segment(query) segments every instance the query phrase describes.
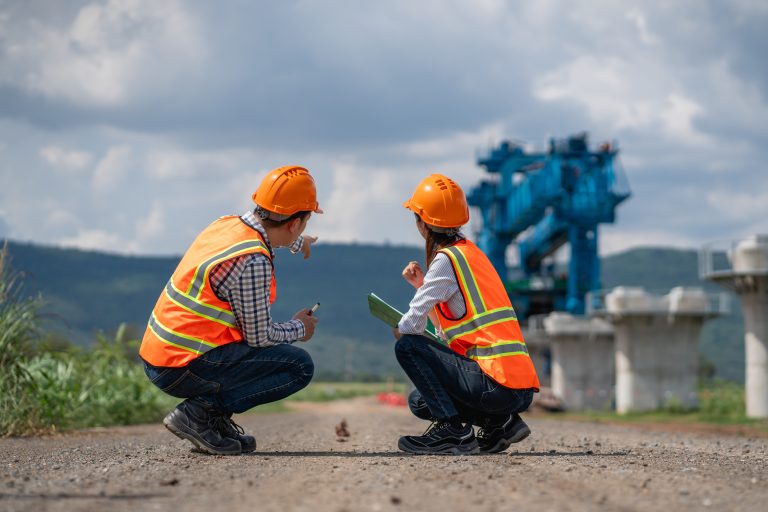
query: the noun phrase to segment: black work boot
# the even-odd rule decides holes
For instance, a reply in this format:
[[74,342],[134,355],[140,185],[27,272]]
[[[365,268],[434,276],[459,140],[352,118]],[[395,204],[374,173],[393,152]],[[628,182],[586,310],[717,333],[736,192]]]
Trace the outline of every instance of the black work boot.
[[500,422],[495,422],[486,420],[481,428],[478,430],[477,439],[481,453],[497,453],[506,450],[510,445],[521,441],[530,435],[531,431],[527,424],[523,421],[519,414],[514,413]]
[[473,454],[478,452],[478,444],[471,425],[454,426],[447,422],[439,421],[434,423],[420,436],[401,436],[398,442],[398,448],[409,453],[420,454],[452,454],[459,455]]
[[256,442],[255,437],[246,434],[243,428],[232,420],[232,413],[224,415],[224,421],[222,424],[223,430],[219,433],[229,438],[238,440],[240,442],[242,453],[249,453],[255,451],[256,447]]
[[194,444],[200,451],[211,454],[222,455],[236,455],[241,453],[241,443],[237,440],[221,435],[224,423],[228,422],[220,412],[200,402],[188,398],[164,418],[163,423],[171,432],[180,438],[188,440]]

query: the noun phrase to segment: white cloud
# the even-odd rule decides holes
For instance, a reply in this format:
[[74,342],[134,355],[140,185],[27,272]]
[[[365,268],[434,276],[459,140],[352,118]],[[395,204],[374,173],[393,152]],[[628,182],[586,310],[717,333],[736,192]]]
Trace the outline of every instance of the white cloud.
[[624,226],[600,226],[600,255],[608,255],[618,253],[639,246],[672,247],[684,249],[697,248],[701,242],[695,238],[661,228],[652,229],[640,227],[628,228]]
[[114,253],[121,253],[132,252],[134,246],[132,242],[126,242],[117,232],[97,229],[82,229],[76,235],[59,239],[58,245],[65,247],[72,247],[93,250],[97,250]]
[[402,154],[409,157],[427,159],[467,158],[468,154],[471,157],[478,148],[497,143],[506,136],[503,125],[499,123],[495,123],[472,132],[464,131],[450,134],[446,136],[413,141],[401,145]]
[[698,146],[710,144],[713,140],[695,129],[694,122],[696,116],[706,113],[704,107],[682,92],[667,92],[683,88],[675,80],[663,78],[666,72],[658,61],[646,64],[642,61],[630,61],[615,57],[603,58],[592,56],[583,56],[545,75],[534,83],[533,96],[545,102],[563,101],[576,103],[585,107],[592,121],[596,124],[608,128],[615,133],[624,130],[652,130],[659,129],[678,142]]
[[659,43],[659,38],[650,32],[647,25],[647,19],[643,11],[636,7],[629,10],[626,14],[626,18],[634,24],[637,29],[640,40],[647,45],[653,45]]
[[55,230],[70,229],[79,227],[80,221],[75,213],[60,206],[56,206],[48,210],[45,220],[46,225]]
[[401,205],[403,194],[393,173],[385,169],[366,167],[362,165],[350,163],[338,163],[333,166],[333,193],[321,206],[326,213],[316,220],[318,234],[326,241],[343,241],[348,242],[358,240],[364,236],[366,240],[378,239],[378,232],[386,230],[389,220],[383,212],[390,212]]
[[204,53],[197,31],[196,23],[184,9],[184,4],[175,0],[156,2],[152,0],[110,0],[105,3],[90,3],[83,6],[69,26],[62,29],[32,23],[25,26],[26,30],[10,37],[0,76],[0,82],[21,85],[51,98],[64,98],[77,104],[109,105],[121,102],[148,82],[155,84],[161,83],[168,70],[178,70],[181,63],[195,65]]
[[56,168],[67,170],[77,171],[85,169],[93,160],[93,155],[87,151],[68,149],[56,146],[46,146],[40,150],[40,155],[47,163]]
[[167,229],[166,216],[161,202],[156,201],[150,210],[144,218],[138,220],[135,226],[136,239],[140,245],[142,245],[164,235]]
[[768,191],[763,186],[761,190],[753,190],[749,192],[740,192],[733,190],[727,190],[711,191],[707,194],[705,199],[708,207],[723,217],[732,220],[751,223],[768,219]]
[[258,160],[257,155],[245,148],[214,150],[201,150],[170,148],[153,150],[147,155],[145,165],[146,175],[153,180],[170,180],[184,178],[191,178],[208,175],[216,175],[239,172],[250,167],[251,163]]
[[98,162],[93,178],[93,188],[97,193],[101,193],[111,191],[124,180],[129,170],[129,166],[132,154],[132,150],[130,146],[124,145],[110,147],[105,156]]

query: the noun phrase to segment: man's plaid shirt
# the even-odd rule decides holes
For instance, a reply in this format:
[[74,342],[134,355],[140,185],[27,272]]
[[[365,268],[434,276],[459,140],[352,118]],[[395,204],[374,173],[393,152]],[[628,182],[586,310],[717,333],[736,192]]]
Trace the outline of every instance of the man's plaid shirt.
[[[211,287],[218,298],[229,303],[237,320],[239,328],[245,341],[253,347],[265,347],[285,343],[293,343],[305,335],[304,324],[298,320],[276,323],[272,321],[269,302],[272,267],[268,259],[263,254],[249,254],[224,261],[213,268],[209,276]],[[274,253],[265,230],[256,216],[251,210],[240,216],[246,224],[259,232],[262,236],[274,259]],[[289,248],[292,253],[300,252],[303,243],[301,235]]]

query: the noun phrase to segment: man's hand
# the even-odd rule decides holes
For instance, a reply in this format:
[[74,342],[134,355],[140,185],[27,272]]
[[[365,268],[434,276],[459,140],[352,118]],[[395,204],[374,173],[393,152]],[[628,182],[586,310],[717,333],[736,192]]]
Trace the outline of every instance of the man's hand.
[[424,274],[418,262],[414,261],[410,261],[405,268],[402,273],[403,278],[416,289],[420,288],[423,284]]
[[396,340],[399,340],[401,337],[402,336],[397,327],[393,328],[393,334]]
[[316,243],[319,237],[308,236],[310,235],[304,235],[301,250],[305,260],[309,258],[311,253],[311,244]]
[[310,314],[310,310],[305,308],[296,313],[293,317],[293,319],[297,319],[303,323],[305,329],[305,333],[304,337],[300,338],[300,341],[309,341],[312,337],[315,330],[315,326],[318,321],[318,318]]

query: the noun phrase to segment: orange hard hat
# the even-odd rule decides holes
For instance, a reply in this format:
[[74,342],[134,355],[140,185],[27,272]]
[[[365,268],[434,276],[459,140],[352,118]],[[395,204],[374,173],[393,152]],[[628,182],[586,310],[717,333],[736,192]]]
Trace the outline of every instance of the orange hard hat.
[[411,210],[419,216],[426,224],[442,228],[457,228],[467,223],[469,219],[468,203],[462,190],[452,179],[440,174],[432,174],[419,183],[411,198],[402,205]]
[[252,196],[254,202],[263,209],[281,216],[289,216],[301,211],[309,211],[321,213],[316,196],[316,187],[313,179],[306,168],[298,166],[285,166],[274,169],[268,173]]

